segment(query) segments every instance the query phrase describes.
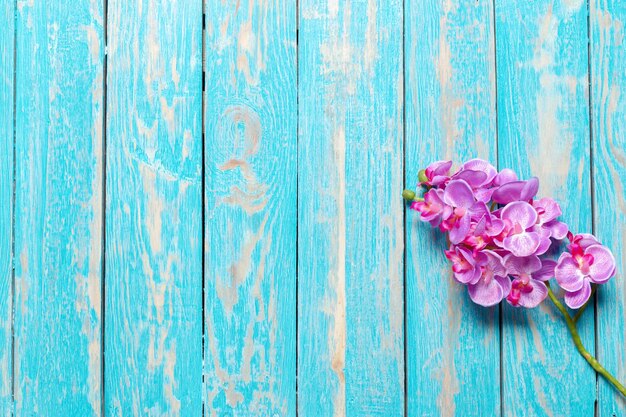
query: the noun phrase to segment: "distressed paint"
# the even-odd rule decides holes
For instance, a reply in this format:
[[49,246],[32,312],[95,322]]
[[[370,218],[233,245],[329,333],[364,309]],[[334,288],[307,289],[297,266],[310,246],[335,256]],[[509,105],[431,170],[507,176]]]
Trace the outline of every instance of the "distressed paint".
[[[436,160],[451,159],[458,163],[478,156],[496,163],[495,86],[493,12],[491,0],[466,3],[461,7],[457,2],[428,0],[421,2],[406,2],[405,14],[406,140],[406,188],[415,189],[419,169]],[[450,265],[443,253],[446,243],[440,234],[419,221],[419,213],[407,209],[406,218],[407,260],[406,291],[408,416],[441,416],[500,415],[499,343],[498,308],[484,309],[473,304],[464,288],[452,280]]]
[[202,181],[201,177],[202,135],[202,5],[200,1],[178,3],[162,0],[135,2],[108,0],[108,37],[106,223],[105,414],[112,416],[200,416],[202,409]]
[[[559,202],[563,211],[562,219],[576,232],[591,232],[590,147],[588,101],[587,10],[583,1],[528,2],[521,0],[508,0],[496,3],[499,166],[515,169],[523,178],[538,176],[541,182],[539,196],[551,196]],[[595,390],[595,374],[575,349],[562,317],[547,301],[536,310],[517,310],[507,305],[503,310],[503,413],[508,416],[545,415],[591,416],[594,412]],[[594,322],[592,305],[579,323],[584,344],[593,352],[594,346]]]
[[101,2],[68,3],[61,0],[51,0],[45,2],[17,1],[16,121],[15,270],[14,384],[15,416],[50,415],[101,416],[101,276],[103,137],[103,11]]
[[207,4],[206,63],[205,217],[206,221],[205,272],[205,411],[207,416],[295,416],[296,388],[296,171],[297,138],[296,133],[296,3],[291,0],[281,0],[273,3],[252,1],[232,2],[209,0]]
[[343,415],[400,416],[404,415],[403,300],[403,205],[400,194],[403,183],[403,132],[402,1],[363,0],[342,2],[315,0],[299,1],[299,46],[298,261],[298,411],[300,416]]
[[[590,38],[591,76],[594,202],[594,229],[599,239],[614,252],[617,263],[617,274],[613,282],[603,286],[597,297],[597,333],[598,355],[600,362],[622,382],[626,381],[626,353],[624,349],[626,312],[626,286],[624,282],[626,271],[626,163],[626,76],[624,69],[626,62],[625,44],[626,4],[612,0],[591,0],[590,5]],[[598,389],[598,416],[603,417],[626,415],[626,400],[601,378]]]
[[14,80],[14,16],[15,6],[14,2],[6,2],[0,9],[0,21],[4,29],[0,33],[0,199],[3,203],[0,207],[0,416],[9,417],[12,413],[12,301],[13,229],[13,171],[14,129],[13,122],[14,110],[13,106]]

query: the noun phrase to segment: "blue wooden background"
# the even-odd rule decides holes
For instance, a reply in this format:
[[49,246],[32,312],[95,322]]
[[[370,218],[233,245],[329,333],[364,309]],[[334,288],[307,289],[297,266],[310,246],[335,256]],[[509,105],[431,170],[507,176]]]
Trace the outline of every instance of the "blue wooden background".
[[626,404],[576,353],[559,315],[548,305],[533,311],[473,306],[461,286],[453,283],[442,251],[445,243],[407,210],[400,196],[403,187],[415,187],[418,170],[434,160],[479,157],[542,179],[540,194],[556,197],[564,208],[564,219],[578,232],[595,232],[618,257],[618,277],[602,289],[581,323],[584,341],[622,382],[626,379],[626,255],[626,3],[619,0],[263,0],[3,0],[0,9],[0,416],[152,416],[625,416]]

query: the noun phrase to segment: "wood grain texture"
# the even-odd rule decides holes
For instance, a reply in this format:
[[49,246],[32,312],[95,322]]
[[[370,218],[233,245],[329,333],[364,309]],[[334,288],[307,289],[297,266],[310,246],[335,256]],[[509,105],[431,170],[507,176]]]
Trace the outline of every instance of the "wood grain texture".
[[205,410],[207,416],[295,416],[296,390],[296,161],[297,144],[296,59],[296,2],[292,0],[226,2],[211,0],[207,3],[205,150],[206,199],[205,300]]
[[0,32],[0,199],[1,203],[0,208],[0,416],[9,417],[12,413],[12,321],[13,237],[13,193],[14,109],[14,18],[15,6],[14,2],[7,2],[0,6],[0,21],[3,28]]
[[341,415],[400,416],[404,414],[403,305],[403,204],[399,194],[402,187],[403,143],[402,2],[377,0],[340,2],[315,0],[299,1],[299,83],[298,228],[298,322],[299,326],[298,351],[299,416]]
[[[462,7],[450,1],[406,2],[405,19],[406,134],[406,188],[415,189],[418,171],[436,160],[451,159],[457,163],[477,157],[496,162],[495,85],[493,14],[492,1],[465,3]],[[484,309],[472,303],[465,288],[452,280],[450,265],[443,253],[447,243],[441,234],[419,221],[419,214],[409,210],[406,215],[407,265],[406,282],[407,358],[408,416],[439,416],[500,415],[499,343],[498,308]]]
[[[597,333],[598,355],[600,362],[622,382],[626,381],[626,352],[623,347],[626,340],[626,286],[624,282],[626,271],[626,203],[625,196],[626,176],[626,74],[623,70],[626,65],[626,54],[624,50],[626,15],[626,3],[612,0],[591,0],[590,5],[590,38],[591,78],[594,200],[594,230],[598,238],[613,251],[617,262],[617,277],[602,287],[597,296]],[[603,417],[626,415],[626,400],[600,377],[598,389],[598,416]]]
[[15,416],[51,415],[76,416],[101,416],[101,279],[103,124],[103,11],[100,2],[69,3],[62,0],[51,0],[45,2],[17,1],[16,124],[15,287],[14,376]]
[[108,5],[107,173],[106,242],[105,412],[107,416],[200,416],[202,409],[202,182],[201,176],[202,136],[202,5],[200,1],[175,2],[164,0],[129,2],[121,0],[109,0]]
[[[541,183],[539,195],[557,199],[563,211],[561,218],[575,232],[591,232],[590,159],[590,138],[588,104],[587,10],[583,1],[530,2],[518,0],[496,2],[499,167],[515,169],[523,178],[538,176]],[[591,416],[594,412],[596,375],[575,349],[562,317],[552,305],[546,302],[534,310],[515,309],[508,306],[503,309],[503,409],[506,416],[546,415]],[[594,319],[592,306],[579,324],[585,346],[594,351]]]

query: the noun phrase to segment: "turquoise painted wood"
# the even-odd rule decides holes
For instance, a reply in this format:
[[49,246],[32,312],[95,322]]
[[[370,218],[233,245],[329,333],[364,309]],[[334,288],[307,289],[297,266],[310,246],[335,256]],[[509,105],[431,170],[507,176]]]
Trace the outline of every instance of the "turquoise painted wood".
[[13,105],[14,83],[14,20],[15,6],[12,2],[8,2],[0,7],[0,20],[3,24],[4,29],[0,32],[0,199],[3,203],[0,207],[0,416],[5,417],[11,416],[12,410],[12,315],[13,287],[12,283],[13,277],[12,271],[13,259],[13,177],[13,122],[14,110]]
[[460,161],[478,156],[542,179],[540,194],[557,198],[573,231],[595,231],[618,258],[618,277],[602,289],[580,323],[585,343],[619,379],[626,382],[625,331],[626,127],[624,28],[626,8],[619,0],[492,1],[280,0],[274,2],[202,0],[94,0],[77,2],[12,0],[0,4],[0,377],[0,416],[104,417],[299,416],[594,416],[625,416],[626,401],[594,374],[575,350],[560,316],[548,305],[530,312],[504,306],[485,310],[471,304],[464,289],[453,282],[443,253],[446,243],[406,209],[400,195],[403,188],[416,186],[418,170],[438,158]]
[[[587,9],[583,1],[533,2],[511,0],[496,2],[496,33],[498,104],[498,167],[515,169],[524,178],[537,175],[541,182],[539,196],[551,196],[559,202],[563,211],[562,218],[574,232],[591,232],[590,153],[587,41]],[[503,306],[502,350],[503,376],[503,413],[508,416],[547,415],[591,416],[594,412],[596,379],[593,371],[576,351],[560,315],[550,304],[545,303],[535,310],[521,310]],[[584,344],[593,352],[594,346],[593,305],[579,323]],[[554,413],[556,403],[560,412]]]
[[282,0],[272,4],[261,2],[225,2],[214,0],[207,2],[206,60],[208,64],[205,101],[205,225],[206,229],[205,250],[205,409],[207,417],[228,415],[296,416],[296,210],[297,206],[296,177],[297,168],[296,1]]
[[103,10],[99,3],[70,3],[60,0],[43,2],[19,2],[16,11],[16,76],[15,175],[14,247],[15,251],[13,369],[14,416],[52,415],[101,416],[101,320],[103,143]]
[[[626,336],[624,329],[626,305],[624,278],[626,274],[626,210],[624,189],[626,185],[626,77],[624,70],[626,55],[624,48],[624,25],[626,21],[626,4],[618,1],[596,0],[590,2],[591,111],[592,118],[594,206],[594,230],[600,240],[611,248],[617,259],[617,278],[597,294],[597,337],[598,355],[604,365],[621,381],[626,381],[626,352],[623,346]],[[601,379],[598,385],[598,417],[626,415],[626,401]]]
[[[405,13],[406,143],[406,187],[414,189],[419,170],[436,160],[451,159],[457,162],[478,157],[496,162],[495,67],[493,14],[492,1],[479,1],[465,7],[453,7],[451,3],[430,0],[421,2],[407,2]],[[462,416],[485,415],[496,416],[500,414],[500,373],[499,308],[483,309],[475,306],[464,289],[452,281],[450,265],[442,252],[446,245],[445,239],[420,222],[418,212],[406,211],[407,266],[406,277],[407,396],[409,416]]]
[[108,0],[108,15],[106,195],[106,230],[104,414],[110,416],[200,416],[202,411],[202,77],[202,3],[189,1],[180,3],[158,0],[137,3],[120,0]]
[[403,138],[402,1],[373,0],[345,3],[305,0],[300,1],[298,59],[299,70],[298,101],[299,105],[298,164],[298,416],[404,416],[403,257],[403,204],[396,191],[402,187]]

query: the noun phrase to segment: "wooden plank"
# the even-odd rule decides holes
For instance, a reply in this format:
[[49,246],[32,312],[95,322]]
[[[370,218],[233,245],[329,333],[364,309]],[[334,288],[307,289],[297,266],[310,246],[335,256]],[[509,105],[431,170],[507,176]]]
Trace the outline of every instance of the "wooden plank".
[[107,173],[106,244],[105,414],[116,416],[200,416],[202,411],[202,147],[202,5],[200,1],[174,2],[163,0],[136,2],[109,0],[108,5]]
[[14,20],[15,6],[14,2],[6,2],[0,9],[0,20],[4,29],[0,32],[0,199],[3,203],[0,207],[0,416],[7,417],[12,416],[12,325],[13,233],[13,191],[14,109]]
[[16,123],[15,284],[14,373],[15,416],[50,415],[79,416],[101,416],[101,295],[103,160],[103,10],[100,2],[68,2],[61,0],[43,2],[17,2]]
[[210,0],[207,5],[207,49],[205,170],[206,178],[205,327],[205,408],[207,416],[239,415],[295,416],[296,388],[296,171],[297,133],[296,66],[296,2],[291,0],[272,2],[226,2]]
[[[624,49],[624,26],[626,22],[626,4],[613,0],[591,0],[590,5],[590,39],[592,118],[594,202],[594,230],[599,239],[613,251],[617,262],[617,274],[614,280],[600,289],[597,298],[597,334],[598,356],[601,363],[623,383],[626,379],[626,352],[623,347],[626,340],[625,328],[626,316],[626,287],[623,282],[626,271],[626,210],[624,190],[626,186],[626,76],[624,69],[626,62],[626,53]],[[598,389],[598,416],[618,416],[626,414],[626,403],[623,397],[600,377]]]
[[305,0],[299,2],[299,50],[298,259],[298,411],[300,416],[343,415],[400,416],[404,414],[403,305],[403,205],[400,195],[402,187],[403,145],[402,2],[377,0],[341,2]]
[[[574,232],[591,232],[591,220],[587,43],[587,10],[583,1],[556,2],[530,2],[522,0],[506,0],[496,4],[499,167],[515,169],[523,178],[538,176],[541,182],[539,196],[555,197],[563,211],[562,218]],[[559,415],[593,415],[595,396],[595,374],[575,349],[562,317],[548,301],[531,311],[509,307],[503,309],[503,409],[506,416],[550,415],[558,410]],[[594,322],[593,305],[579,324],[585,346],[594,350]]]
[[[496,163],[495,80],[493,17],[492,1],[483,0],[456,6],[451,2],[429,1],[406,2],[405,19],[406,137],[406,186],[414,190],[418,171],[434,161],[444,159],[454,160],[457,165],[476,156]],[[407,267],[406,280],[407,360],[408,416],[439,416],[500,415],[499,336],[498,308],[485,309],[472,303],[465,289],[452,280],[450,265],[442,251],[448,248],[442,235],[419,221],[419,214],[408,210],[406,215]]]

